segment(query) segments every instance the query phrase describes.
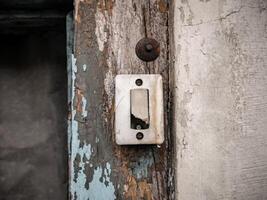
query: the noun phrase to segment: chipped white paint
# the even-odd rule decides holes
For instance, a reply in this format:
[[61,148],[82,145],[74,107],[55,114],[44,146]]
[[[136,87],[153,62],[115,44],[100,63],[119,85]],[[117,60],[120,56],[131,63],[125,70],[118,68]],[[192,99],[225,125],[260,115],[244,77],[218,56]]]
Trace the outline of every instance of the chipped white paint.
[[71,55],[72,57],[72,66],[71,64],[72,70],[71,69],[72,73],[72,82],[71,80],[72,84],[72,102],[74,101],[75,87],[74,83],[75,84],[77,69],[76,63],[77,59],[75,58],[73,54]]
[[86,110],[87,102],[86,98],[83,96],[82,97],[82,117],[85,118],[87,117],[88,111]]
[[177,200],[233,200],[250,200],[267,199],[267,137],[266,133],[267,125],[267,92],[266,88],[267,82],[267,40],[266,35],[267,13],[267,1],[231,0],[196,1],[187,0],[183,1],[174,1],[174,29],[175,63],[176,104],[175,117],[177,137],[177,164]]
[[109,70],[106,74],[106,76],[104,80],[105,91],[108,97],[108,104],[109,108],[111,108],[114,95],[114,91],[115,93],[114,89],[115,85],[114,80],[115,78],[111,70]]
[[[136,12],[133,8],[132,1],[126,0],[128,1],[117,1],[113,3],[113,7],[111,11],[112,18],[108,13],[108,11],[104,11],[98,8],[95,15],[96,19],[96,29],[95,31],[100,51],[103,51],[105,42],[109,48],[107,50],[107,63],[109,68],[113,71],[117,70],[116,73],[129,73],[131,69],[132,64],[135,63],[135,68],[139,68],[136,66],[141,66],[144,64],[136,56],[133,50],[136,44],[140,39],[144,37],[143,21],[143,17],[142,12]],[[141,4],[136,4],[137,9],[141,10]],[[108,35],[107,34],[106,30],[112,31],[112,34]],[[121,13],[125,13],[123,17],[121,17]],[[136,27],[141,27],[137,29]],[[131,36],[131,38],[128,37]]]
[[[109,47],[107,50],[107,59],[108,71],[105,76],[104,84],[106,93],[108,97],[108,104],[109,108],[111,108],[114,95],[114,72],[119,73],[128,73],[133,61],[139,65],[143,65],[141,61],[136,57],[135,53],[128,53],[132,50],[128,47],[135,47],[136,43],[145,35],[142,29],[136,31],[136,27],[142,27],[143,20],[141,15],[137,17],[132,17],[138,13],[133,11],[132,6],[132,2],[122,1],[118,1],[114,2],[112,10],[112,17],[109,16],[108,11],[104,11],[99,8],[98,7],[95,15],[96,21],[96,25],[95,32],[100,52],[103,51],[106,42]],[[113,34],[107,36],[107,30],[113,31]],[[122,19],[121,14],[122,12],[126,14]],[[131,39],[128,38],[127,35],[131,35]],[[129,12],[125,12],[126,9]]]
[[[106,23],[105,15],[98,9],[100,8],[97,8],[97,11],[95,15],[96,25],[95,33],[97,37],[97,40],[100,52],[101,51],[105,50],[104,49],[105,42],[107,42],[107,32],[105,31]],[[103,12],[105,12],[104,10]]]
[[83,64],[83,72],[86,72],[87,68],[87,65],[85,64]]

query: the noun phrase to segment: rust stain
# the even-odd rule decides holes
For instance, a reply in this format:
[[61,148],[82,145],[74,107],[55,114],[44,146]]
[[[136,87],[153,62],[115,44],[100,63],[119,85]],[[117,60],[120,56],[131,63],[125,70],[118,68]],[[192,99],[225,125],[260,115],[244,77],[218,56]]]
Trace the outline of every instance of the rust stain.
[[162,13],[164,13],[168,11],[168,5],[166,1],[164,0],[159,0],[158,5],[159,7],[159,11]]
[[112,15],[112,9],[114,5],[114,0],[100,0],[98,4],[98,8],[102,11],[107,11],[109,15]]
[[125,186],[125,195],[126,199],[135,200],[142,199],[147,200],[151,200],[153,199],[152,196],[151,184],[147,183],[147,181],[145,180],[139,182],[132,176],[128,176],[126,185]]
[[[128,148],[127,151],[123,151],[127,149],[116,148],[114,152],[116,157],[121,161],[115,169],[116,173],[118,173],[123,177],[127,177],[124,183],[123,191],[123,195],[125,200],[138,200],[142,199],[143,200],[152,200],[153,196],[157,196],[157,191],[155,195],[153,195],[153,185],[157,183],[149,183],[147,179],[143,176],[139,181],[137,178],[133,173],[131,166],[129,166],[129,158],[131,154],[131,153]],[[155,168],[151,166],[149,170],[154,170]],[[155,188],[157,186],[155,185],[154,185]]]
[[125,186],[125,195],[126,199],[137,200],[138,196],[137,198],[137,183],[134,177],[132,176],[128,176],[127,180],[127,184]]
[[79,13],[79,9],[80,3],[81,0],[75,0],[74,5],[75,3],[75,18],[74,16],[75,22],[76,20],[79,24],[80,22],[80,15],[77,13]]
[[145,199],[146,200],[152,200],[152,195],[151,184],[148,184],[147,181],[141,181],[143,182],[139,182],[138,186],[140,193],[141,198]]
[[80,5],[82,1],[83,2],[87,4],[91,4],[94,2],[91,0],[74,0],[75,9],[75,13],[74,18],[77,23],[80,23],[81,22],[80,9],[82,6]]
[[75,88],[77,89],[75,90],[76,92],[76,96],[75,94],[76,98],[76,109],[78,113],[81,113],[82,111],[82,103],[83,93],[79,88]]

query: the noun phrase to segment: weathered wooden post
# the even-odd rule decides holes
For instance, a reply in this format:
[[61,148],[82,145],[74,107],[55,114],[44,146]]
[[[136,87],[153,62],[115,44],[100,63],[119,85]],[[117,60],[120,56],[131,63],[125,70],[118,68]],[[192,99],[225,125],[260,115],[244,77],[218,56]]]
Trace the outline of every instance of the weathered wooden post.
[[[70,199],[85,200],[111,200],[115,199],[128,200],[137,200],[141,199],[152,200],[174,199],[174,182],[173,159],[174,152],[173,139],[170,133],[170,119],[168,113],[170,106],[169,69],[169,58],[168,1],[162,0],[153,0],[99,1],[77,0],[75,4],[74,21],[74,41],[72,62],[70,69],[72,90],[70,92],[71,109],[70,124]],[[114,90],[114,78],[116,74],[142,74],[157,73],[162,75],[164,84],[165,134],[165,142],[159,146],[154,145],[134,146],[119,146],[115,144],[114,135]],[[156,39],[160,44],[160,56],[155,61],[148,63],[142,61],[135,55],[135,47],[138,41],[146,36]]]

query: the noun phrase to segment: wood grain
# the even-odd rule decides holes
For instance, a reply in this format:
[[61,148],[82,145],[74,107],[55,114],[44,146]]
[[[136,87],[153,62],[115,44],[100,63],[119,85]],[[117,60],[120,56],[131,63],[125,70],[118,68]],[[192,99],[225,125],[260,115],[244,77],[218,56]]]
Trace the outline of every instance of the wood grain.
[[[174,194],[173,147],[173,141],[171,136],[168,116],[170,91],[169,86],[168,3],[162,0],[155,0],[95,1],[77,1],[74,16],[75,25],[74,54],[72,58],[72,84],[70,128],[70,199],[111,200],[115,199],[130,200],[137,200],[141,199],[152,200],[175,199]],[[165,143],[160,146],[149,145],[145,146],[119,146],[115,144],[114,137],[114,84],[115,74],[137,74],[139,73],[160,73],[163,77],[164,82],[165,112]],[[160,42],[161,50],[160,57],[155,61],[148,64],[139,60],[135,54],[135,44],[145,36],[156,38]]]

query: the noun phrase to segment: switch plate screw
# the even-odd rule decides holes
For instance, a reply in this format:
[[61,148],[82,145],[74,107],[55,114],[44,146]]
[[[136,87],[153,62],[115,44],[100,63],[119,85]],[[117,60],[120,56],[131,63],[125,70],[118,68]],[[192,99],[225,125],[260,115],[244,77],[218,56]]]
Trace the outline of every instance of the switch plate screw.
[[136,138],[139,140],[142,140],[144,136],[143,133],[139,132],[136,134]]
[[136,79],[136,81],[135,82],[137,86],[141,86],[143,83],[142,79]]

